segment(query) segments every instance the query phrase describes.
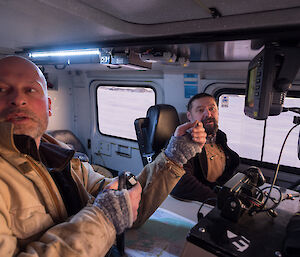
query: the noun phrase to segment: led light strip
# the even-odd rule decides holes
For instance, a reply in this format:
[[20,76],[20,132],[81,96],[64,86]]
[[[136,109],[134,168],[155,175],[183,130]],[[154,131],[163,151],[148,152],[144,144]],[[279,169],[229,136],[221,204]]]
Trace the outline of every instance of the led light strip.
[[35,52],[29,53],[29,57],[32,58],[51,57],[75,56],[92,55],[100,55],[100,51],[97,47],[96,49],[89,49],[71,50],[54,51],[40,52]]

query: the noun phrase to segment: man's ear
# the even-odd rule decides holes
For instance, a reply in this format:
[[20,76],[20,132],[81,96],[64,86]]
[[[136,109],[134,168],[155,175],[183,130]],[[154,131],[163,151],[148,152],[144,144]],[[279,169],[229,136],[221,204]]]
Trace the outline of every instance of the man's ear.
[[51,102],[51,98],[49,96],[48,99],[48,107],[49,117],[52,116]]
[[190,121],[192,121],[191,113],[188,111],[186,115],[187,115],[187,119]]

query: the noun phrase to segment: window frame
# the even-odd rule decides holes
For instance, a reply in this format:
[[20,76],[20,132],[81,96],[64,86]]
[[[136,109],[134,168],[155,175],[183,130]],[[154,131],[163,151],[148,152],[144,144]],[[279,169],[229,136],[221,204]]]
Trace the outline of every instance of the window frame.
[[[155,87],[149,84],[151,83],[151,82],[144,85],[142,84],[146,82],[141,82],[141,84],[138,84],[138,82],[134,82],[137,84],[131,84],[133,83],[127,84],[115,84],[107,83],[103,82],[105,83],[99,83],[95,88],[95,94],[96,114],[96,126],[97,130],[100,134],[101,135],[107,137],[119,139],[126,140],[133,142],[137,142],[138,141],[130,138],[129,138],[118,136],[117,136],[106,134],[100,131],[99,122],[99,115],[98,111],[99,111],[97,90],[98,90],[99,87],[109,86],[110,87],[132,87],[139,88],[137,87],[144,88],[149,88],[153,90],[154,94],[154,105],[158,104],[157,103],[157,91]],[[136,117],[139,118],[144,118],[142,117]]]
[[[268,169],[275,170],[277,166],[277,163],[273,163],[257,160],[240,157],[241,163],[244,164],[250,165],[257,166]],[[219,104],[219,100],[220,96],[224,94],[241,95],[245,95],[245,90],[247,89],[237,88],[224,88],[220,89],[217,89],[213,94],[217,102],[217,106]],[[300,175],[300,168],[280,164],[280,170],[284,172],[293,174]],[[295,90],[293,91],[288,91],[286,97],[292,97],[299,98],[300,100],[300,90]],[[263,144],[263,142],[261,145],[261,152],[263,149],[262,150]]]

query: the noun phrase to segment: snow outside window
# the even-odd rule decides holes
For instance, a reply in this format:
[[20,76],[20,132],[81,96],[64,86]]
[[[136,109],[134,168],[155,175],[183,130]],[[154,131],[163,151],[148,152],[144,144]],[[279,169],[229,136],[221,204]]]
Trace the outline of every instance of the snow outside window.
[[[245,95],[224,94],[219,97],[219,128],[226,133],[229,147],[238,153],[241,157],[250,159],[259,160],[261,159],[261,153],[263,138],[264,121],[251,119],[244,114],[244,107]],[[263,157],[262,161],[277,164],[278,159],[281,147],[286,136],[291,127],[295,125],[293,122],[293,117],[297,114],[290,112],[284,112],[277,116],[272,116],[268,117],[266,125],[266,133]],[[299,127],[296,127],[291,133],[284,148],[280,163],[283,165],[300,168],[300,162],[298,158],[297,151],[299,132]],[[300,98],[292,97],[286,97],[284,105],[286,107],[300,107]]]
[[103,86],[102,85],[97,88],[98,125],[99,130],[102,134],[129,139],[136,140],[136,135],[134,125],[135,119],[145,117],[147,111],[150,106],[155,105],[155,92],[152,88],[144,87]]

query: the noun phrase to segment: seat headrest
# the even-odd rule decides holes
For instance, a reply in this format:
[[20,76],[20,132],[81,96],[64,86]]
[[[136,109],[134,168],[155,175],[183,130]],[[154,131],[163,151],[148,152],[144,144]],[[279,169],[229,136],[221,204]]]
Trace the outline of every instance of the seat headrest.
[[148,134],[149,139],[152,145],[152,149],[156,152],[160,152],[162,148],[164,148],[177,127],[180,123],[176,109],[173,106],[164,104],[159,104],[150,107],[147,112],[147,118],[149,119]]
[[150,107],[147,112],[146,118],[140,118],[136,119],[134,123],[140,152],[142,159],[144,165],[146,165],[154,160],[156,157],[167,144],[170,138],[173,134],[176,128],[180,123],[178,115],[176,110],[173,106],[164,104],[159,104]]

